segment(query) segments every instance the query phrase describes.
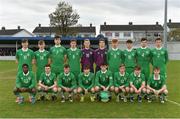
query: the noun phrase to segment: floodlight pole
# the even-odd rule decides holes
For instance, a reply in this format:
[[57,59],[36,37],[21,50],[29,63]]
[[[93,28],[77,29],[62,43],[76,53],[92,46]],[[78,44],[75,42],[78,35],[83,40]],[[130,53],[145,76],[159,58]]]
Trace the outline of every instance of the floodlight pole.
[[168,2],[169,1],[165,0],[165,4],[164,13],[164,48],[168,49],[167,48],[167,6]]

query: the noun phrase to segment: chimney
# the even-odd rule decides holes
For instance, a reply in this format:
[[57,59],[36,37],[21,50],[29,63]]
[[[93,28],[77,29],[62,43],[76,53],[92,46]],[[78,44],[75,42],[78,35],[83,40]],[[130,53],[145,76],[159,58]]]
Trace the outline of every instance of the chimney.
[[156,22],[156,25],[159,25],[159,22]]
[[133,22],[129,22],[129,25],[133,25]]
[[5,30],[5,27],[2,27],[2,30]]
[[41,27],[41,24],[39,24],[39,27]]
[[106,25],[106,22],[104,22],[104,25]]
[[171,23],[171,19],[169,19],[169,23]]
[[92,27],[92,23],[90,23],[90,27]]
[[16,27],[19,29],[17,30],[20,30],[20,26]]

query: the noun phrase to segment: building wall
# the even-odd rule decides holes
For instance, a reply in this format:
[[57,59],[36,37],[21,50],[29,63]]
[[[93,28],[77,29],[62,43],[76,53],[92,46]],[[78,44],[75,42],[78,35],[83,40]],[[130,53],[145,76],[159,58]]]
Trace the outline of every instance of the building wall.
[[[75,36],[77,37],[79,36],[82,37],[95,37],[96,34],[94,33],[79,33]],[[49,36],[53,37],[57,34],[55,33],[50,33],[52,34],[48,33],[35,33],[35,36],[39,37],[40,36],[44,37]]]
[[[117,38],[121,40],[121,41],[125,41],[129,39],[133,40],[134,41],[140,41],[141,38],[144,37],[148,39],[149,40],[153,40],[157,38],[157,37],[161,37],[163,36],[163,32],[161,31],[101,31],[100,33],[109,39],[110,42],[112,38]],[[119,33],[119,36],[115,35],[118,33]],[[158,36],[155,36],[155,34],[158,34]],[[129,37],[128,35],[129,33]],[[107,36],[108,35],[110,36]]]
[[17,33],[12,36],[13,37],[33,37],[33,35],[24,30],[22,30],[22,31]]

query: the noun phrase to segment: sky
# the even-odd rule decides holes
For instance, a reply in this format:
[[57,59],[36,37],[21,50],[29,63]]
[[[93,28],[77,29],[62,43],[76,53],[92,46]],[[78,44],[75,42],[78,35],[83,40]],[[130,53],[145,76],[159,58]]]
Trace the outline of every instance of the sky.
[[[128,24],[129,22],[133,22],[133,24],[154,24],[158,22],[163,25],[164,19],[164,0],[64,0],[73,6],[73,9],[77,11],[80,16],[78,23],[88,27],[91,22],[97,29],[97,35],[99,32],[99,26],[105,22],[108,24]],[[6,27],[6,29],[15,29],[19,26],[28,30],[32,32],[33,30],[39,23],[43,26],[49,26],[49,19],[48,15],[53,12],[54,12],[57,5],[61,0],[0,0],[0,23],[1,27]],[[168,19],[170,19],[174,22],[180,22],[180,0],[168,0]]]

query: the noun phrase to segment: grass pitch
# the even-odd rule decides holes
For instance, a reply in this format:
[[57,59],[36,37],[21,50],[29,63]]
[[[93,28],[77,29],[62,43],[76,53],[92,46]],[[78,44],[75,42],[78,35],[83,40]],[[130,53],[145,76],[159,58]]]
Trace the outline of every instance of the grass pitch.
[[[173,117],[180,118],[180,65],[180,61],[170,61],[168,64],[168,75],[167,84],[169,92],[168,98],[168,102],[162,104],[157,101],[149,103],[145,100],[141,103],[136,102],[132,103],[129,102],[125,103],[122,102],[118,103],[115,102],[115,97],[111,102],[107,103],[95,102],[94,103],[90,102],[89,98],[86,98],[84,103],[80,103],[80,102],[76,100],[72,103],[68,102],[62,104],[59,99],[53,103],[52,101],[38,102],[33,105],[26,101],[23,105],[18,105],[15,101],[15,97],[12,92],[15,85],[16,67],[17,67],[14,61],[0,61],[0,118],[10,118],[14,117],[19,118],[23,118],[27,117],[31,118],[35,117],[37,118],[60,117],[62,118],[71,117],[79,118],[84,117],[92,117],[96,118],[103,117],[107,118],[120,117],[129,118],[133,117],[136,118],[142,117],[143,118],[148,118],[152,117],[157,118],[164,118]],[[22,94],[26,96],[27,98],[27,94]]]

